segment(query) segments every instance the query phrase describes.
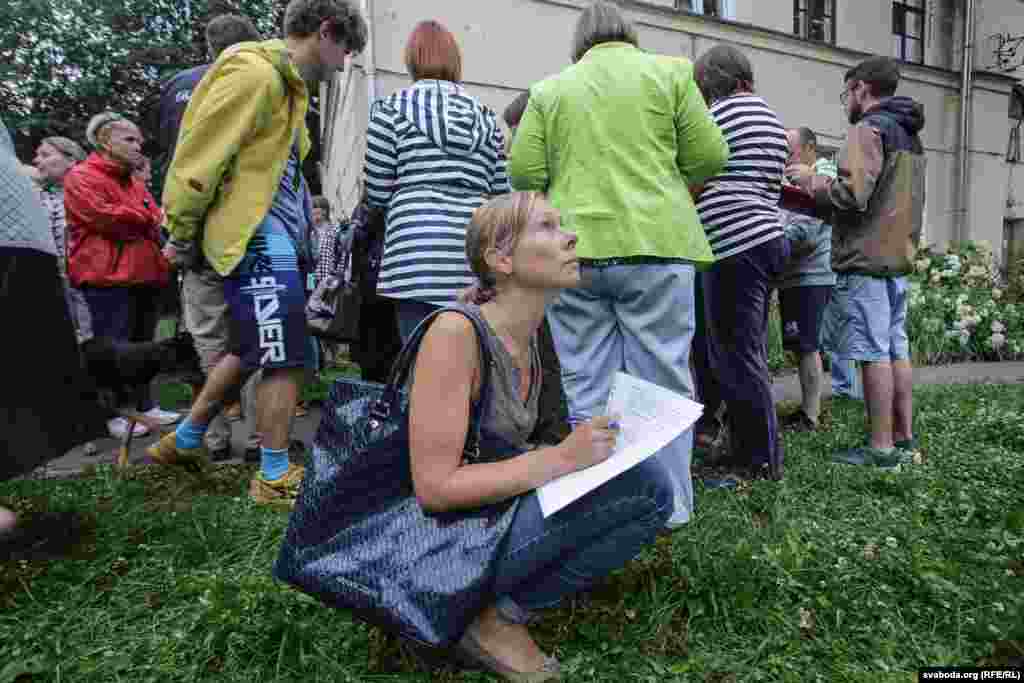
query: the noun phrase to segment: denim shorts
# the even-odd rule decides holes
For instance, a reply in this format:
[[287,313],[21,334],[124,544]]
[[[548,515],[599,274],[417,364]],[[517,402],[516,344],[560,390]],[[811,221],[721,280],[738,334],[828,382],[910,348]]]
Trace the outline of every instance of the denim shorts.
[[906,277],[889,278],[839,273],[832,297],[826,310],[822,333],[830,352],[837,358],[865,362],[886,362],[910,359],[910,347],[906,329],[908,298],[908,282]]

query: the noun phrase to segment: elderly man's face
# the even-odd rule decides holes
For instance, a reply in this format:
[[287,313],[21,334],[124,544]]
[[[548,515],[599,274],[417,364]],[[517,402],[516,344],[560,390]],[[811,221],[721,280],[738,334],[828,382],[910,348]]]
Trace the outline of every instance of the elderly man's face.
[[150,162],[147,160],[143,160],[136,168],[133,175],[144,184],[148,185],[152,178],[152,170]]
[[142,161],[141,149],[143,141],[143,137],[140,130],[132,123],[125,121],[120,121],[109,125],[104,132],[106,139],[101,141],[105,152],[111,158],[134,171]]

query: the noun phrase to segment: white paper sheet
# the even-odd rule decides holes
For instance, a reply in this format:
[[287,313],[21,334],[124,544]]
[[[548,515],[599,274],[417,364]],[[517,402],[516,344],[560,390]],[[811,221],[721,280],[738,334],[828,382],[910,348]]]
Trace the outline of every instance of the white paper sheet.
[[692,426],[702,414],[704,406],[657,385],[620,372],[615,376],[605,415],[619,416],[620,431],[613,454],[604,462],[552,481],[537,489],[539,502],[544,516],[547,517],[594,489],[654,454]]

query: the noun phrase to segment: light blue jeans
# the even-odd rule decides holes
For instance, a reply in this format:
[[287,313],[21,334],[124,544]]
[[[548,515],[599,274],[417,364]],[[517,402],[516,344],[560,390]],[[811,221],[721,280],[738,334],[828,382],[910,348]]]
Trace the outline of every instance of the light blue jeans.
[[[562,372],[563,384],[568,402],[570,421],[581,421],[604,413],[616,372],[622,371],[693,399],[694,393],[689,364],[690,348],[695,329],[694,288],[695,268],[690,264],[665,263],[632,265],[581,265],[581,286],[563,291],[547,313]],[[690,471],[693,434],[692,427],[660,451],[657,455],[672,484],[674,507],[666,526],[673,527],[688,522],[693,509],[693,491]]]
[[859,370],[854,360],[842,359],[832,353],[828,353],[831,365],[831,384],[833,397],[839,397],[863,400],[863,389],[861,383]]

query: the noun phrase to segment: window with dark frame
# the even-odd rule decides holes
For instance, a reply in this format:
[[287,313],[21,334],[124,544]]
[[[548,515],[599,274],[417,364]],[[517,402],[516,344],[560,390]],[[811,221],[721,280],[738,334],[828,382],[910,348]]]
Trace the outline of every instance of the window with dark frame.
[[794,35],[810,40],[832,44],[836,43],[836,31],[835,0],[794,0]]
[[703,0],[703,5],[704,15],[709,16],[721,17],[721,9],[718,0]]
[[904,61],[919,64],[924,63],[925,0],[894,0],[892,10],[893,56]]
[[705,16],[722,18],[722,14],[720,4],[720,0],[676,0],[676,7],[681,10],[698,13]]

